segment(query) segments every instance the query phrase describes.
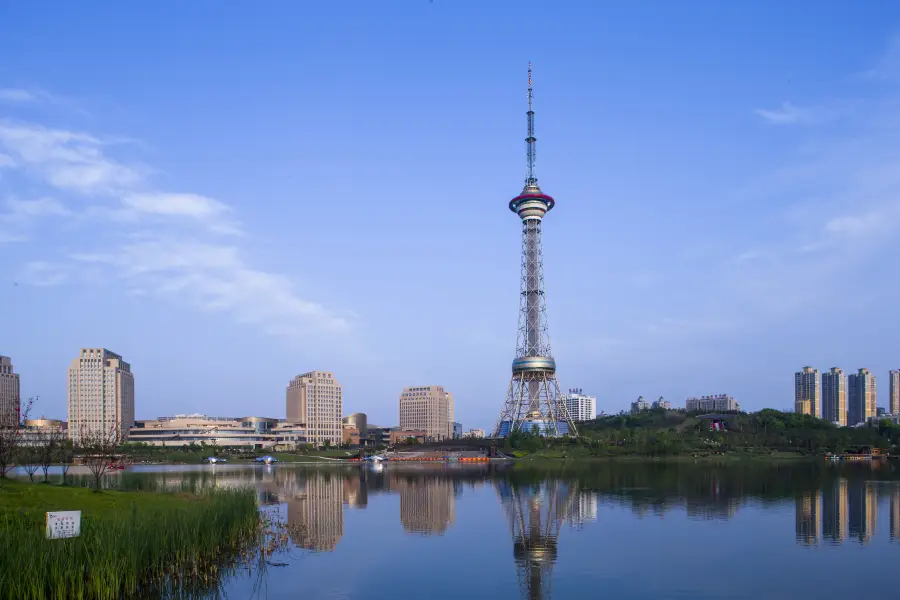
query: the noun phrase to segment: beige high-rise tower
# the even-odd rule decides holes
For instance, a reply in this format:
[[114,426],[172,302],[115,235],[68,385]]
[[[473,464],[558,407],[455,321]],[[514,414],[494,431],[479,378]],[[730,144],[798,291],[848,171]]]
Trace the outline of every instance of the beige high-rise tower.
[[291,380],[286,389],[286,417],[288,422],[305,424],[308,442],[318,446],[324,445],[326,441],[335,446],[341,445],[342,427],[342,388],[331,372],[311,371],[297,376]]
[[104,348],[82,348],[78,358],[74,359],[68,370],[68,427],[69,437],[77,443],[81,441],[83,435],[93,432],[107,432],[116,427],[123,438],[127,435],[128,429],[134,425],[135,415],[134,378],[129,365],[121,356]]
[[440,386],[405,387],[399,399],[399,421],[401,430],[415,430],[424,431],[430,437],[436,440],[451,439],[453,434],[452,429],[454,418],[454,412],[452,395]]
[[806,366],[799,372],[795,373],[795,413],[810,415],[816,417],[820,416],[819,407],[820,394],[819,375],[819,371],[810,366]]
[[848,425],[847,396],[847,379],[842,369],[833,366],[828,372],[823,373],[821,377],[822,387],[822,419],[841,426]]
[[20,400],[20,386],[19,375],[13,372],[13,366],[9,357],[4,356],[0,356],[0,427],[13,427],[19,422]]

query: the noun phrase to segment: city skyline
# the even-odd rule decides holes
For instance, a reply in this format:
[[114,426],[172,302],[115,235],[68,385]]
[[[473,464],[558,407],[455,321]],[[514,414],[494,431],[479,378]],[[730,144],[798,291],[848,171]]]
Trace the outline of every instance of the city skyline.
[[[536,7],[528,18],[544,22],[546,45],[524,51],[518,41],[527,17],[507,11],[424,2],[418,7],[362,7],[348,16],[329,6],[264,8],[254,14],[226,6],[214,16],[221,27],[205,27],[207,12],[187,7],[177,28],[158,7],[61,7],[49,14],[30,5],[12,5],[0,28],[0,52],[22,59],[0,66],[0,245],[7,260],[0,295],[6,321],[1,352],[12,357],[24,397],[41,396],[40,413],[66,414],[65,363],[85,344],[113,348],[134,365],[140,384],[137,419],[190,411],[240,415],[249,402],[262,414],[281,414],[286,380],[307,369],[324,368],[340,376],[348,409],[366,411],[374,422],[393,422],[398,391],[411,383],[437,381],[454,391],[456,413],[466,425],[490,426],[507,389],[519,235],[501,208],[521,171],[522,70],[531,59],[540,80],[541,174],[561,201],[545,234],[548,300],[560,381],[587,389],[606,413],[625,409],[641,389],[678,400],[706,390],[727,390],[748,410],[792,405],[784,377],[789,365],[865,365],[881,379],[899,362],[887,342],[900,332],[888,310],[897,286],[888,274],[897,249],[892,104],[897,97],[900,6],[785,6],[777,23],[753,2],[703,8],[689,16],[659,2],[652,24],[639,6]],[[878,326],[846,339],[827,336],[818,321],[850,319],[863,310]],[[836,277],[866,286],[866,295],[821,294]],[[339,46],[314,23],[340,21],[348,43]],[[747,28],[770,28],[778,44],[764,46]],[[710,65],[708,47],[730,48]],[[249,41],[239,50],[227,44],[238,34]],[[154,49],[162,38],[170,40],[167,53]],[[422,353],[422,335],[436,342]],[[781,343],[789,327],[794,343]],[[49,26],[60,35],[38,35]]]

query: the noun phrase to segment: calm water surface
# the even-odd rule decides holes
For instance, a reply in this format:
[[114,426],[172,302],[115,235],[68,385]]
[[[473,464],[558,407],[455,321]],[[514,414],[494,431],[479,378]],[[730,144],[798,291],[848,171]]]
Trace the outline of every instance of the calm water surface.
[[184,485],[253,486],[264,508],[291,526],[291,551],[272,560],[287,566],[270,566],[261,581],[257,573],[234,576],[224,585],[228,598],[306,599],[461,598],[631,598],[842,599],[858,597],[863,587],[867,598],[897,598],[894,568],[900,558],[900,482],[890,469],[855,468],[842,470],[814,465],[786,467],[755,467],[595,463],[573,468],[531,468],[486,466],[402,465],[395,462],[377,471],[370,466],[297,468],[289,465],[271,466],[135,467],[121,477],[176,489]]

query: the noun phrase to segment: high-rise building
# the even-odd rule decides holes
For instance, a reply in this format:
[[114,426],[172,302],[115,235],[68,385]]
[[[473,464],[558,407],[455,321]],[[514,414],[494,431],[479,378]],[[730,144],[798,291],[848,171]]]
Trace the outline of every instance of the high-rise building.
[[73,360],[68,370],[68,433],[70,438],[78,444],[85,436],[97,433],[105,434],[116,428],[124,439],[135,422],[134,378],[129,364],[119,355],[103,348],[82,348],[77,358]]
[[740,404],[734,400],[734,398],[725,394],[697,397],[691,397],[686,400],[686,411],[691,412],[697,411],[704,412],[733,412],[740,411]]
[[452,395],[440,386],[405,387],[399,398],[399,426],[401,430],[415,430],[424,431],[428,437],[438,440],[452,438],[453,432],[453,406]]
[[13,372],[13,366],[9,357],[4,356],[0,356],[0,427],[13,427],[19,422],[20,416],[20,384],[19,375]]
[[890,397],[889,398],[889,410],[890,414],[900,414],[900,369],[890,371],[889,388]]
[[870,417],[875,417],[877,413],[876,408],[876,378],[867,368],[861,368],[857,373],[848,375],[848,417],[850,426],[866,423]]
[[494,437],[504,437],[516,431],[529,431],[548,436],[577,435],[574,423],[569,416],[556,378],[556,364],[551,351],[548,333],[542,246],[542,223],[545,216],[555,205],[555,200],[540,190],[535,171],[535,147],[532,75],[529,63],[528,87],[527,135],[526,139],[527,163],[525,184],[520,194],[509,202],[509,209],[520,218],[522,230],[520,278],[520,301],[516,355],[512,363],[512,374],[506,397],[493,431]]
[[342,436],[342,387],[331,372],[312,371],[297,376],[290,381],[286,390],[286,416],[288,422],[306,424],[307,442],[322,447],[326,442],[335,446],[341,444]]
[[822,419],[843,427],[848,424],[847,401],[847,379],[841,368],[833,367],[827,372],[822,374],[821,378],[822,396]]
[[819,410],[820,392],[819,371],[810,366],[806,366],[799,372],[795,373],[795,398],[794,413],[809,415],[816,417],[820,415]]
[[463,428],[461,422],[453,422],[452,425],[453,430],[452,439],[461,439],[463,435]]
[[576,422],[583,422],[592,420],[596,418],[596,397],[584,395],[582,389],[570,389],[568,394],[565,397],[565,401],[568,412],[571,419]]

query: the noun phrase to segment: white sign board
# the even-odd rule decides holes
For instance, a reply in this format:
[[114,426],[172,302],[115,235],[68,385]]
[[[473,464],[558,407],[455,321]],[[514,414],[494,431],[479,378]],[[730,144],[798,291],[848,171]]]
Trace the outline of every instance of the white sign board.
[[80,535],[81,515],[81,511],[46,512],[46,537],[49,539],[55,539],[76,537]]

